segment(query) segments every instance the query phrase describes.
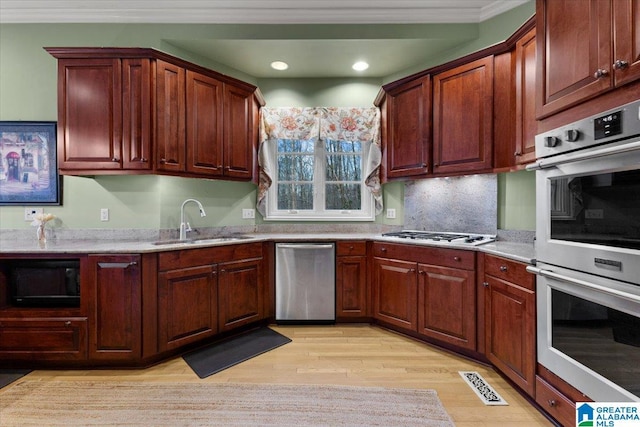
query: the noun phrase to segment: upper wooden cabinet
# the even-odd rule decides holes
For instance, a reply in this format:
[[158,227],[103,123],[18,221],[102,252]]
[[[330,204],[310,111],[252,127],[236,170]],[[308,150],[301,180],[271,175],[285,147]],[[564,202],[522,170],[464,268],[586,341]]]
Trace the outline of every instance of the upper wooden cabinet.
[[492,168],[493,120],[493,56],[489,56],[434,75],[433,79],[433,171],[436,174],[479,171]]
[[538,32],[537,41],[538,54],[537,65],[538,76],[537,117],[543,118],[587,100],[605,92],[638,79],[640,75],[640,37],[637,32],[640,21],[639,1],[633,0],[586,0],[582,1],[568,0],[537,0],[536,11]]
[[65,58],[58,61],[58,165],[62,172],[69,170],[117,171],[126,170],[150,170],[151,116],[151,94],[150,63],[148,59],[134,58],[130,59],[108,58]]
[[45,48],[49,53],[58,59],[58,147],[59,169],[62,174],[82,174],[165,173],[182,175],[249,180],[256,178],[259,107],[264,104],[257,87],[151,49],[131,48]]
[[513,36],[515,46],[513,50],[494,56],[494,97],[493,102],[494,110],[493,169],[498,172],[520,169],[526,164],[535,160],[535,136],[538,132],[538,124],[536,120],[535,102],[536,80],[536,30],[531,19],[530,25],[525,26]]
[[404,84],[388,91],[386,101],[387,139],[385,145],[387,161],[387,178],[408,177],[426,174],[429,170],[429,161],[431,149],[431,79],[428,75],[419,79]]

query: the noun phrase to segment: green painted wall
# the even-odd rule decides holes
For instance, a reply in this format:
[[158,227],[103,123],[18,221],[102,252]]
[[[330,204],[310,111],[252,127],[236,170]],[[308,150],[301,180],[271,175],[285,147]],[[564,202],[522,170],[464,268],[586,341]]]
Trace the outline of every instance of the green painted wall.
[[521,171],[517,172],[498,174],[498,201],[499,205],[498,216],[498,229],[523,230],[535,230],[536,209],[535,196],[535,172],[531,171]]
[[[57,121],[57,61],[42,49],[46,46],[97,46],[152,47],[200,64],[260,86],[268,105],[330,106],[367,106],[372,104],[381,84],[397,78],[373,79],[258,79],[180,49],[169,42],[173,39],[197,38],[234,38],[241,32],[245,38],[254,30],[235,25],[95,24],[0,24],[0,120]],[[58,216],[64,228],[174,228],[178,227],[179,207],[184,198],[195,197],[202,201],[208,215],[204,219],[194,214],[191,219],[193,226],[251,225],[262,221],[241,219],[241,209],[255,207],[256,188],[254,184],[159,176],[64,177],[63,182],[63,205],[44,209]],[[532,15],[534,1],[479,25],[479,38],[439,57],[433,64],[425,64],[417,71],[503,40]],[[397,220],[386,220],[380,215],[375,222],[402,225],[404,186],[401,182],[384,185],[385,206],[397,209]],[[501,221],[506,227],[516,226],[531,230],[536,226],[531,218],[517,222],[511,192],[507,192],[499,209]],[[24,207],[0,206],[0,228],[28,228],[30,223],[24,221]],[[292,26],[286,29],[275,26],[260,26],[262,32],[292,31],[291,38],[316,30],[314,26]],[[343,25],[340,31],[353,31],[352,36],[369,37],[373,31],[393,32],[393,26],[368,26],[358,30]],[[505,191],[517,184],[530,191],[531,185],[523,185],[529,178],[512,178],[506,175],[503,179]],[[110,222],[100,222],[100,208],[110,208]],[[444,31],[453,26],[432,26]],[[407,26],[404,31],[411,31],[413,27]],[[412,73],[408,69],[402,76]]]

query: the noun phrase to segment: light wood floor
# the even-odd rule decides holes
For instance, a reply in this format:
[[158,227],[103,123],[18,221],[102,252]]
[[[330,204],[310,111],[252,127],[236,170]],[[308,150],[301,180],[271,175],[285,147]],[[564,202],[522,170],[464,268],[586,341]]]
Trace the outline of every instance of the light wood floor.
[[[204,379],[199,379],[181,357],[176,358],[150,368],[137,370],[37,370],[19,380],[63,381],[92,380],[103,380],[199,382],[280,383],[323,384],[400,388],[420,388],[435,389],[444,406],[458,427],[521,426],[548,426],[552,425],[492,369],[392,332],[369,325],[309,326],[272,326],[273,329],[291,338],[293,342]],[[493,388],[508,402],[509,406],[485,406],[457,372],[466,370],[478,371]]]

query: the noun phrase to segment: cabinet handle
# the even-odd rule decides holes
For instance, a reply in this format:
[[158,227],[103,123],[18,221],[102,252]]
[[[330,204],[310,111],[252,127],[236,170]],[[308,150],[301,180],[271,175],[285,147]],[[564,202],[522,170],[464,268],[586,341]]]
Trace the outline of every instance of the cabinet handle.
[[64,325],[67,327],[71,326],[71,321],[66,321],[65,320]]
[[140,162],[148,162],[148,159],[146,158],[142,158],[141,157]]
[[518,157],[522,155],[521,152],[517,151],[514,153],[515,158],[516,157]]
[[501,272],[507,272],[508,269],[507,266],[503,265],[501,265],[499,269],[500,269]]
[[628,66],[628,62],[623,60],[616,60],[613,65],[614,68],[618,70],[620,70],[625,68]]
[[434,163],[434,168],[437,167],[439,167],[439,164],[438,163]]
[[410,267],[409,272],[412,273],[416,272],[416,269],[415,268],[411,268]]
[[130,262],[119,262],[121,263],[115,262],[98,262],[98,266],[101,268],[106,269],[125,269],[131,266],[137,265],[137,261],[134,261]]
[[422,167],[425,168],[427,167],[427,164],[426,163],[422,163]]
[[607,70],[603,69],[598,69],[594,74],[594,78],[599,79],[604,77],[608,75],[609,72]]
[[387,249],[384,247],[380,249],[382,253],[383,252],[387,252]]
[[485,288],[488,288],[489,287],[489,283],[485,281],[485,282],[482,283]]
[[160,164],[164,164],[166,163],[166,159],[165,158],[161,158],[159,161]]
[[548,402],[547,402],[550,407],[555,407],[557,403],[556,402],[554,399],[549,399]]
[[354,248],[354,246],[349,246],[349,250],[353,250]]
[[461,258],[459,256],[455,256],[454,255],[453,260],[457,262],[461,261]]
[[422,275],[426,275],[426,271],[422,270],[419,270],[419,274]]

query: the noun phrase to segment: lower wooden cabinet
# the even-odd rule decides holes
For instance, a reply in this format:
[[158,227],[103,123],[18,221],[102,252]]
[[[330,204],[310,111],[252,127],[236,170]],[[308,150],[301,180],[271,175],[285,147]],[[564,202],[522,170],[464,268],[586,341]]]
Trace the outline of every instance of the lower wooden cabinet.
[[249,323],[255,322],[264,318],[264,293],[262,265],[262,258],[222,263],[218,267],[218,308],[219,332],[227,331]]
[[393,259],[373,258],[373,265],[374,319],[405,329],[413,331],[417,331],[417,263]]
[[89,358],[95,360],[135,360],[141,357],[142,328],[141,321],[141,259],[139,255],[101,255],[88,257],[92,277],[89,296],[91,317],[93,322],[89,342]]
[[36,361],[69,360],[78,361],[87,360],[87,341],[88,323],[86,317],[57,318],[53,317],[45,318],[14,318],[0,319],[0,359]]
[[366,241],[348,241],[346,242],[337,242],[336,247],[336,319],[341,320],[359,319],[369,317],[369,302],[368,304],[369,293],[367,287],[367,274]]
[[475,351],[477,346],[476,319],[475,262],[475,253],[471,251],[411,245],[375,243],[372,247],[373,259],[372,281],[374,296],[374,318],[381,321],[460,348]]
[[470,350],[476,350],[475,271],[447,267],[419,264],[418,269],[418,333]]
[[526,265],[518,262],[484,254],[485,326],[484,330],[485,336],[486,356],[492,364],[531,396],[535,396],[536,336],[535,282],[534,276],[525,270]]
[[564,426],[567,427],[576,425],[576,420],[575,403],[546,381],[540,377],[536,376],[535,382],[536,382],[535,400],[541,407],[541,408]]
[[171,350],[213,335],[218,331],[217,312],[217,268],[213,265],[206,265],[202,266],[182,268],[159,273],[158,280],[158,347],[160,351]]

